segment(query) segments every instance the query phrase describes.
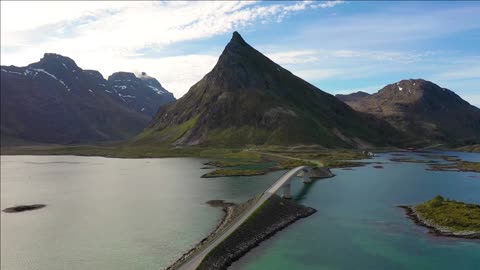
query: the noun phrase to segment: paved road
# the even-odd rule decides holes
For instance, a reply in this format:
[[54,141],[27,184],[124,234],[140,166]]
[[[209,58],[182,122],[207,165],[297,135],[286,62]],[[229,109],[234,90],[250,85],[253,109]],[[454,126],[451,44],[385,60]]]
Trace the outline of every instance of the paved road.
[[301,166],[293,169],[289,171],[282,176],[269,188],[264,192],[262,194],[255,204],[248,210],[246,211],[233,222],[223,233],[219,235],[212,241],[200,250],[194,255],[189,257],[185,262],[175,269],[182,270],[193,270],[197,268],[203,260],[208,253],[224,240],[240,226],[253,212],[257,209],[269,198],[274,194],[287,182],[300,171],[307,166]]

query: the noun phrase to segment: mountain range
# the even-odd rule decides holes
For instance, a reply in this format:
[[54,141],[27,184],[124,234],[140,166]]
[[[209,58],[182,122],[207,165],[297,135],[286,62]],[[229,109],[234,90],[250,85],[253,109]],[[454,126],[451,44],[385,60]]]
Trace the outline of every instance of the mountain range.
[[160,106],[175,100],[172,94],[163,88],[158,81],[144,73],[137,77],[132,73],[120,72],[112,74],[106,81],[99,71],[81,69],[72,59],[56,54],[47,53],[39,62],[33,63],[25,67],[7,66],[1,66],[1,123],[0,128],[2,139],[2,144],[11,140],[17,140],[47,143],[69,144],[76,143],[91,143],[103,141],[126,139],[139,133],[149,122]]
[[422,79],[403,80],[386,86],[373,95],[363,92],[334,96],[323,91],[293,74],[264,55],[248,44],[238,32],[234,32],[213,69],[189,89],[185,95],[177,100],[154,78],[144,73],[115,72],[106,79],[98,71],[80,69],[72,59],[56,54],[47,54],[38,62],[25,67],[1,66],[1,125],[2,145],[11,138],[35,142],[65,144],[80,144],[129,139],[132,144],[171,146],[180,145],[221,146],[318,144],[327,147],[360,147],[421,145],[440,143],[452,146],[480,143],[480,110],[462,99],[452,91]]
[[377,92],[371,95],[364,93],[356,93],[349,95],[337,95],[338,98],[344,101],[355,110],[371,114],[380,119],[385,120],[397,129],[406,133],[420,142],[435,142],[456,145],[466,145],[480,142],[480,109],[471,105],[449,89],[443,88],[432,82],[421,79],[411,79],[397,82],[386,86]]
[[274,62],[245,42],[238,32],[234,32],[232,38],[225,48],[213,69],[198,82],[181,98],[174,103],[162,107],[147,129],[134,140],[138,143],[185,145],[216,145],[277,144],[283,145],[294,144],[320,144],[327,147],[364,147],[397,143],[402,138],[401,134],[388,124],[367,114],[355,111],[347,105],[330,94],[322,91]]

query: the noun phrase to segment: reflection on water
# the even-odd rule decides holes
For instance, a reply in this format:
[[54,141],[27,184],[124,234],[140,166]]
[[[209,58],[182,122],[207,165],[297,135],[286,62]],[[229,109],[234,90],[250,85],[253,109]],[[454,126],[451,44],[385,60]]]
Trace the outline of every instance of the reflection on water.
[[218,199],[239,202],[246,200],[267,188],[282,172],[277,172],[264,176],[203,179],[199,177],[207,171],[202,169],[204,160],[188,158],[154,159],[115,159],[95,157],[55,156],[1,156],[1,209],[14,205],[39,203],[48,204],[45,208],[28,212],[12,214],[1,213],[1,269],[138,269],[162,269],[209,233],[214,227],[222,212],[205,204],[207,200]]

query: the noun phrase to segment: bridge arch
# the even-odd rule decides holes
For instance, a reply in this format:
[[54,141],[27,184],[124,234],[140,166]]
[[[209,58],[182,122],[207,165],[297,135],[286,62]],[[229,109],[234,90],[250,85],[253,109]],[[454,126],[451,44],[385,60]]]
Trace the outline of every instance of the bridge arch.
[[282,197],[287,199],[291,198],[291,181],[301,173],[302,173],[302,181],[305,183],[310,183],[311,181],[311,172],[313,168],[308,166],[300,166],[293,169],[286,173],[275,182],[275,183],[265,192],[275,194],[278,190],[282,189]]

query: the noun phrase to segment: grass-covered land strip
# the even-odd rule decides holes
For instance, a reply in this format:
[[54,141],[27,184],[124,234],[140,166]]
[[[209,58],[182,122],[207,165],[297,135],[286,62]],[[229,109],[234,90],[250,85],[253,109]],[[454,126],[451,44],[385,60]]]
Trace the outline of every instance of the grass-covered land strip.
[[[289,159],[279,160],[275,160],[264,158],[258,163],[263,162],[270,165],[265,167],[263,166],[259,166],[255,168],[249,168],[248,165],[256,164],[253,162],[249,163],[240,159],[235,161],[229,160],[228,161],[222,160],[216,160],[205,163],[207,165],[216,166],[221,168],[205,174],[201,177],[206,178],[220,177],[235,176],[246,176],[263,175],[270,172],[280,170],[288,170],[300,166],[307,166],[316,167],[317,164],[309,161],[303,160],[296,160]],[[242,168],[242,166],[246,166],[248,168]]]
[[418,224],[430,228],[434,234],[447,236],[469,238],[480,239],[480,205],[470,204],[452,200],[445,199],[439,195],[430,200],[415,206],[405,207],[409,216]]
[[480,172],[480,162],[475,162],[465,161],[461,160],[453,163],[441,164],[430,164],[429,170],[440,171],[450,171],[469,172]]
[[206,162],[205,165],[223,168],[228,167],[232,167],[248,165],[255,164],[254,162],[243,161],[227,160],[214,160],[212,161]]
[[206,269],[210,270],[225,269],[233,262],[238,259],[261,242],[272,236],[277,232],[291,224],[297,220],[311,215],[317,211],[314,209],[300,205],[292,201],[283,199],[276,195],[273,195],[261,206],[231,234],[211,251],[204,259],[197,269],[200,270]]
[[323,163],[325,167],[332,168],[347,168],[364,166],[368,164],[369,163],[363,162],[359,162],[343,160],[330,160]]
[[397,162],[414,163],[419,163],[426,164],[437,163],[438,161],[439,160],[429,159],[417,159],[410,157],[406,157],[404,158],[391,158],[390,161]]

